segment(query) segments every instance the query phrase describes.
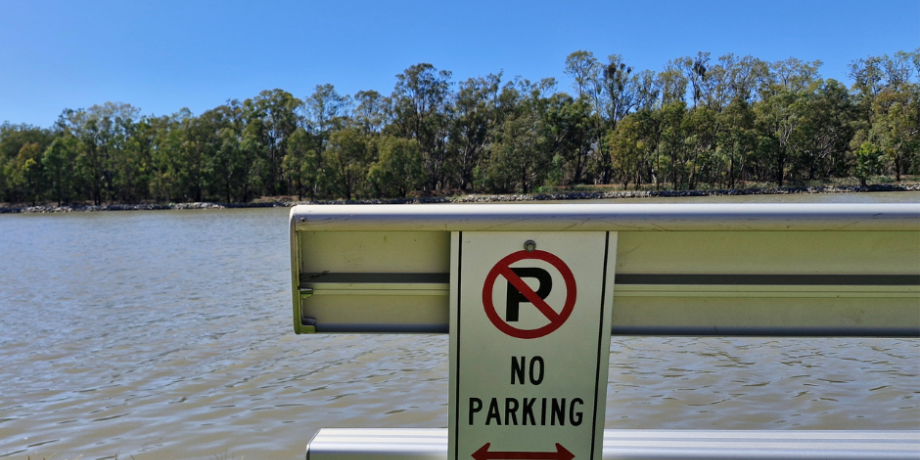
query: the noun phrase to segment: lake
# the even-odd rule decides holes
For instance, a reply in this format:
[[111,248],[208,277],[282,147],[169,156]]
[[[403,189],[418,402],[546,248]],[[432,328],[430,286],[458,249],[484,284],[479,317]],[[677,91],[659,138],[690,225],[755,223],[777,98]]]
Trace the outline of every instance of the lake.
[[[258,209],[0,215],[0,458],[33,459],[301,459],[306,442],[321,427],[447,427],[447,335],[294,335],[291,317],[288,208]],[[920,343],[919,339],[616,337],[612,340],[606,428],[723,429],[920,429]],[[604,200],[611,203],[770,202],[920,202],[920,192]]]

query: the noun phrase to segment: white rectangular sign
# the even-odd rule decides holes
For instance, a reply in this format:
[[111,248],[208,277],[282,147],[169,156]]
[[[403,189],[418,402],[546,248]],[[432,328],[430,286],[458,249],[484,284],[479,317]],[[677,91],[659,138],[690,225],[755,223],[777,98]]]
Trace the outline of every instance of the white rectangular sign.
[[616,232],[454,232],[452,237],[449,440],[449,459],[458,460],[544,459],[548,460],[601,459],[609,359],[611,313],[616,247]]

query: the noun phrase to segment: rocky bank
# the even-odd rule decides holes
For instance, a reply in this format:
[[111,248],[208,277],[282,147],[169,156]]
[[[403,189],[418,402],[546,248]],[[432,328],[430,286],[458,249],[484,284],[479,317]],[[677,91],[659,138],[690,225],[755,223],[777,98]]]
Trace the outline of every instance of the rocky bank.
[[730,195],[774,195],[797,194],[920,191],[920,184],[892,185],[852,186],[785,187],[754,189],[667,191],[574,192],[565,192],[545,194],[474,195],[448,197],[436,197],[352,200],[283,201],[263,203],[223,203],[201,202],[158,204],[121,204],[97,205],[0,207],[0,214],[11,213],[50,213],[104,211],[178,210],[195,209],[255,208],[274,207],[289,207],[301,204],[415,204],[438,203],[476,203],[578,200],[632,198],[725,196]]

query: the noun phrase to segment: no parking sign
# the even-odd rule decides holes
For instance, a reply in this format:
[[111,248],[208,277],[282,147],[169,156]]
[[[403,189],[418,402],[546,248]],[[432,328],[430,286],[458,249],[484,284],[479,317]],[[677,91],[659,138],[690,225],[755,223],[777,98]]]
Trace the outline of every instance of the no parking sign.
[[603,232],[457,232],[453,235],[451,300],[450,436],[449,455],[450,459],[600,459],[602,451],[616,244],[616,233]]
[[[499,261],[488,274],[483,285],[483,305],[486,313],[492,323],[500,330],[510,336],[525,339],[530,339],[542,337],[556,330],[566,321],[573,311],[577,294],[577,284],[569,267],[554,254],[540,250],[527,251],[523,250],[511,254]],[[565,283],[565,300],[561,309],[555,309],[547,304],[545,300],[552,290],[552,277],[549,271],[536,267],[528,267],[512,268],[511,265],[521,261],[543,261],[549,263],[561,276]],[[549,323],[536,329],[520,329],[514,324],[518,321],[521,302],[531,303]],[[495,285],[501,277],[508,282],[505,306],[505,319],[500,316],[493,300]],[[539,280],[539,287],[534,290],[522,279],[529,276]]]

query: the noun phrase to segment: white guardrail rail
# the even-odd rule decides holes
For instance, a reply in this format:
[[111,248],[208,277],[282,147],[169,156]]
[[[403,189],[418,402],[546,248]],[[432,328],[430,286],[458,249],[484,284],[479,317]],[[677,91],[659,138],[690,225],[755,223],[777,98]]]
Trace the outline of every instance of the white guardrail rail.
[[[629,204],[459,204],[451,205],[299,205],[291,210],[291,254],[294,330],[298,333],[450,333],[449,429],[321,429],[307,445],[307,460],[384,459],[748,459],[920,459],[920,431],[803,431],[603,430],[609,335],[778,336],[827,336],[920,337],[920,204]],[[582,382],[576,363],[594,374]],[[519,406],[523,425],[539,420],[540,426],[516,426]],[[564,426],[566,401],[569,397],[569,426]],[[550,423],[545,420],[548,400],[552,403]],[[548,324],[533,329],[533,317]],[[525,384],[525,356],[531,358]],[[535,419],[534,401],[543,401]]]
[[449,332],[450,233],[470,231],[531,232],[617,232],[615,291],[612,322],[612,334],[673,335],[864,336],[920,337],[920,204],[659,204],[655,205],[561,204],[439,204],[435,205],[311,205],[294,207],[290,213],[294,327],[296,332]]
[[[604,430],[602,460],[718,460],[737,459],[770,460],[843,460],[855,459],[888,460],[915,460],[920,458],[920,431],[829,431],[807,430],[798,431],[710,430]],[[444,460],[448,458],[448,429],[429,429],[336,429],[324,428],[319,431],[307,445],[306,460]]]

